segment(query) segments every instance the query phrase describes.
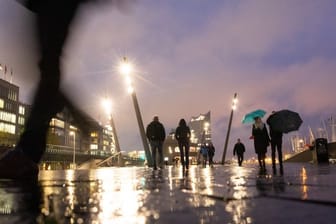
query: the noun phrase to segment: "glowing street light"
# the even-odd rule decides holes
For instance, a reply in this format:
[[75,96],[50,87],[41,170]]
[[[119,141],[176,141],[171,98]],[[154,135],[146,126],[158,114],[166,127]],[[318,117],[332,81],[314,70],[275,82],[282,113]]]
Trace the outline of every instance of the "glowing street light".
[[147,162],[148,162],[148,166],[152,167],[153,165],[153,161],[149,147],[148,141],[147,140],[145,131],[138,102],[135,91],[133,87],[131,76],[133,70],[133,66],[129,62],[126,57],[123,57],[123,59],[120,65],[120,70],[121,74],[125,76],[128,92],[131,94],[134,106],[137,119],[141,137],[146,156]]
[[73,164],[73,169],[76,169],[75,157],[76,151],[76,132],[74,131],[70,131],[69,135],[72,136],[73,136],[73,162],[72,166]]
[[120,147],[116,130],[112,114],[112,104],[110,100],[106,98],[102,100],[102,105],[106,112],[108,116],[110,123],[110,124],[112,128],[113,135],[113,139],[115,144],[116,152],[119,153],[120,151]]
[[235,93],[233,98],[232,103],[231,112],[229,121],[227,133],[225,142],[224,149],[222,157],[222,161],[221,162],[223,166],[225,162],[225,160],[227,149],[228,143],[230,132],[232,122],[233,114],[234,110],[236,110],[238,101],[237,97],[237,93]]

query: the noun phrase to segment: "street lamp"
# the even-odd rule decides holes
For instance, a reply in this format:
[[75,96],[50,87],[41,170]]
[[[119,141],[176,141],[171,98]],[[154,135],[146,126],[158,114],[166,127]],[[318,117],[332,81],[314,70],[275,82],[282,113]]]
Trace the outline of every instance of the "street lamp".
[[112,128],[113,135],[113,139],[115,144],[116,152],[119,153],[121,151],[120,148],[119,142],[116,130],[115,125],[112,114],[112,104],[110,100],[106,98],[104,100],[103,98],[102,104],[108,116],[110,123],[110,124]]
[[233,115],[234,110],[237,108],[237,104],[238,100],[237,97],[237,93],[235,93],[233,98],[232,103],[231,112],[229,121],[227,133],[225,142],[224,149],[222,157],[222,161],[221,162],[223,166],[225,162],[225,160],[227,149],[228,143],[231,127]]
[[76,149],[75,151],[76,147],[76,135],[75,131],[70,131],[69,135],[72,136],[73,136],[73,169],[76,169],[75,157]]
[[148,164],[148,166],[152,167],[153,165],[153,161],[147,140],[145,131],[138,102],[135,91],[133,87],[131,76],[132,71],[133,67],[132,66],[128,61],[126,57],[123,57],[123,59],[120,65],[120,71],[122,75],[124,75],[126,81],[128,92],[131,94],[136,115],[141,136],[143,145],[145,151],[146,157]]

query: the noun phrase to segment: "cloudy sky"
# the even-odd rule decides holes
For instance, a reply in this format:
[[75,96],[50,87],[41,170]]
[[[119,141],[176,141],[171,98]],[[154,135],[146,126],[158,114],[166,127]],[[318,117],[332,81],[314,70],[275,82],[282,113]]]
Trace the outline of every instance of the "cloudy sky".
[[[336,2],[332,0],[260,0],[256,1],[236,0],[171,0],[167,1],[139,0],[116,6],[107,1],[105,3],[84,5],[79,12],[65,50],[63,70],[64,74],[63,87],[78,103],[81,108],[98,120],[107,122],[100,101],[103,97],[111,98],[114,105],[113,114],[121,147],[125,150],[138,149],[142,146],[131,97],[126,90],[124,79],[118,72],[118,63],[124,55],[135,65],[134,83],[145,126],[152,120],[153,115],[158,114],[167,132],[176,127],[180,118],[189,119],[194,116],[211,111],[213,141],[217,151],[217,158],[221,158],[227,130],[232,97],[237,91],[239,101],[237,110],[234,114],[228,152],[230,159],[236,138],[240,137],[247,147],[248,155],[254,155],[252,142],[249,138],[252,126],[240,124],[244,114],[259,108],[269,112],[285,108],[299,112],[304,122],[297,134],[306,135],[309,126],[316,131],[321,121],[336,112],[335,86],[336,80]],[[29,103],[38,75],[36,45],[33,35],[34,15],[13,0],[0,0],[0,63],[13,68],[14,73],[13,82],[20,86],[20,100]]]

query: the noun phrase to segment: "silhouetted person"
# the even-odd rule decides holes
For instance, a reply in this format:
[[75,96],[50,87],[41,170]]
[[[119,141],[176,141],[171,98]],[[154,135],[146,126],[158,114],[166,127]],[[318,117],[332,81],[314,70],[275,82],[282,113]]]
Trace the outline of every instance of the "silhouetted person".
[[265,173],[266,171],[265,159],[267,150],[267,148],[269,145],[270,140],[266,126],[262,121],[260,117],[256,117],[252,129],[252,134],[254,142],[255,153],[257,153],[260,170],[261,173]]
[[[153,162],[154,170],[157,170],[157,165],[159,165],[161,169],[162,167],[163,169],[163,150],[162,152],[163,143],[165,139],[166,135],[164,127],[159,121],[159,117],[158,116],[154,116],[153,121],[147,126],[146,131],[146,135],[150,143],[151,147]],[[159,156],[159,160],[157,164],[156,152],[158,152]]]
[[275,174],[277,173],[276,166],[276,150],[278,155],[278,160],[280,168],[280,174],[283,175],[283,168],[282,149],[282,141],[283,133],[275,130],[274,129],[270,123],[269,120],[276,112],[274,111],[272,111],[272,113],[269,117],[266,122],[269,126],[271,142],[272,158],[272,164],[273,174]]
[[64,45],[68,36],[69,28],[78,8],[81,3],[91,1],[89,0],[26,0],[26,6],[31,10],[36,13],[37,36],[41,58],[39,63],[40,73],[40,79],[34,97],[32,106],[29,117],[25,124],[24,130],[14,150],[11,150],[0,159],[0,178],[8,178],[21,179],[37,177],[38,171],[38,164],[45,151],[46,145],[46,137],[49,125],[51,119],[66,106],[72,111],[80,112],[64,95],[60,89],[61,71],[61,59]]
[[239,138],[238,138],[233,150],[233,154],[234,156],[237,155],[238,163],[239,166],[242,166],[242,164],[244,157],[245,147],[244,145]]
[[178,142],[178,144],[180,152],[180,158],[183,169],[189,169],[189,156],[190,140],[191,132],[190,134],[190,129],[187,125],[185,120],[183,119],[181,119],[177,128],[176,129],[175,133],[175,137]]
[[200,155],[202,159],[202,167],[204,167],[205,168],[207,163],[208,157],[208,149],[206,145],[207,144],[202,144],[200,147]]
[[207,147],[208,149],[209,165],[209,166],[213,167],[213,163],[214,164],[213,158],[215,154],[215,148],[212,142],[210,142]]

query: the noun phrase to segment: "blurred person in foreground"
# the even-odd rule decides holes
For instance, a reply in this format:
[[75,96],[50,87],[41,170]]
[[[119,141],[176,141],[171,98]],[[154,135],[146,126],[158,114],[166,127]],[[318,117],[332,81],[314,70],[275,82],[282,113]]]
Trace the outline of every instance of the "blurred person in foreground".
[[[36,22],[37,28],[36,33],[39,46],[40,56],[39,66],[40,70],[40,79],[34,97],[30,114],[25,124],[24,130],[14,150],[8,151],[0,160],[0,178],[17,179],[36,179],[38,175],[38,164],[45,151],[46,145],[46,138],[50,120],[65,107],[69,108],[71,112],[81,113],[60,90],[62,52],[68,36],[70,26],[80,5],[86,2],[96,1],[94,0],[19,0],[30,10],[34,12],[36,16]],[[78,116],[73,117],[78,120],[79,126],[84,125]],[[108,0],[114,3],[121,4],[122,0]]]

